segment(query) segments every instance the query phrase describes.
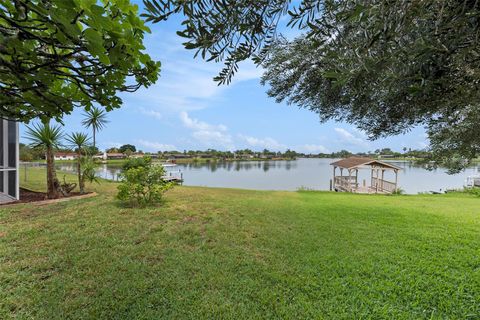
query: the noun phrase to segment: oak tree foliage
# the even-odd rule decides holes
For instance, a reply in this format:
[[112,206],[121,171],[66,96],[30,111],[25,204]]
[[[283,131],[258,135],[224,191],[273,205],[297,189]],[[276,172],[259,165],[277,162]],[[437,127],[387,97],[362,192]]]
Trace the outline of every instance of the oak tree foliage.
[[[389,0],[306,0],[295,2],[288,0],[248,0],[244,1],[226,0],[145,0],[147,20],[157,22],[164,20],[177,13],[183,15],[183,29],[178,34],[186,39],[184,45],[207,60],[222,61],[226,64],[216,78],[219,83],[228,83],[237,70],[239,62],[251,58],[266,69],[262,81],[269,86],[268,93],[278,101],[284,101],[318,113],[322,122],[332,119],[349,122],[363,130],[373,139],[403,133],[418,125],[426,127],[430,144],[432,165],[444,164],[454,171],[462,170],[480,151],[480,133],[478,124],[480,103],[480,2],[475,0],[433,0],[411,1]],[[292,39],[285,38],[277,31],[285,20],[287,27],[298,28],[300,35]]]
[[122,101],[117,93],[124,92],[132,92],[143,86],[147,87],[157,80],[160,63],[152,60],[144,51],[143,41],[145,33],[150,31],[138,14],[138,6],[131,4],[129,0],[60,0],[0,0],[0,116],[26,121],[39,117],[45,121],[54,118],[60,122],[62,116],[71,112],[74,107],[83,107],[88,110],[96,103],[102,106],[108,111],[121,106]]

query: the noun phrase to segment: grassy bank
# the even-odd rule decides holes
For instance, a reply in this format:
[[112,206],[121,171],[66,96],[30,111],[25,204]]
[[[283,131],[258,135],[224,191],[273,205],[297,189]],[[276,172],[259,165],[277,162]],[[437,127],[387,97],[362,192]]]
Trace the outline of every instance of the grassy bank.
[[[81,318],[151,319],[168,318],[223,318],[346,319],[359,318],[412,319],[478,319],[480,315],[480,199],[467,195],[372,196],[314,192],[274,192],[184,187],[178,187],[168,193],[163,206],[146,209],[123,208],[114,198],[116,183],[110,182],[88,186],[100,193],[98,197],[44,206],[22,205],[0,209],[0,318],[34,318],[38,319]],[[43,173],[37,168],[26,183],[29,188],[41,189]]]

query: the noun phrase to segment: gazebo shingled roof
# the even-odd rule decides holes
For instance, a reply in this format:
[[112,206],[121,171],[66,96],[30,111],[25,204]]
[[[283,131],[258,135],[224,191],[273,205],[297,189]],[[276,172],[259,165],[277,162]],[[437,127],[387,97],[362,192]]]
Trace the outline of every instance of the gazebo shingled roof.
[[357,168],[361,166],[368,165],[372,165],[377,164],[381,166],[397,170],[400,170],[401,168],[391,164],[385,162],[370,158],[366,157],[351,157],[344,159],[333,162],[330,164],[333,166],[346,169],[352,169]]

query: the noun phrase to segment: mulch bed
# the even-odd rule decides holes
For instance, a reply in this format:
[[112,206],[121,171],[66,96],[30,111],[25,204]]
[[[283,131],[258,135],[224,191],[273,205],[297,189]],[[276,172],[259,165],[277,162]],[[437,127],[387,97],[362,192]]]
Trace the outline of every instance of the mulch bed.
[[[0,205],[8,205],[22,203],[27,203],[43,201],[48,200],[46,197],[46,193],[42,192],[38,192],[29,190],[28,189],[20,188],[20,200],[15,201],[6,203]],[[59,198],[61,199],[75,197],[82,195],[83,196],[91,193],[88,192],[83,194],[81,194],[78,192],[71,192],[68,196]]]

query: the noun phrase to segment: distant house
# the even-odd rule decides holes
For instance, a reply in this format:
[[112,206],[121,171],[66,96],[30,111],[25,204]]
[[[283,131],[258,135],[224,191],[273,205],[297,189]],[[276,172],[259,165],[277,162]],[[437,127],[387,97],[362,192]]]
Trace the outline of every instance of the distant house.
[[54,154],[54,160],[74,160],[77,158],[77,154],[72,152],[58,152]]
[[106,153],[99,153],[97,154],[92,156],[93,160],[94,159],[106,160],[107,158]]
[[125,159],[126,157],[126,155],[122,153],[107,153],[106,156],[108,160],[121,159]]
[[135,153],[130,156],[132,158],[142,158],[146,155],[143,153]]
[[173,154],[167,154],[164,156],[168,157],[166,158],[172,160],[177,159],[181,159],[192,158],[192,156],[186,154],[180,153],[177,153]]
[[158,159],[159,157],[158,153],[147,153],[146,155],[152,158],[153,159]]
[[253,159],[255,156],[252,154],[239,154],[236,156],[240,159]]
[[0,118],[0,203],[13,201],[19,199],[19,131],[19,127],[17,122]]

